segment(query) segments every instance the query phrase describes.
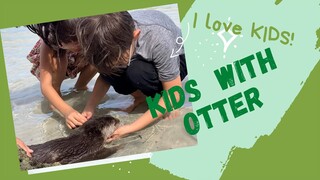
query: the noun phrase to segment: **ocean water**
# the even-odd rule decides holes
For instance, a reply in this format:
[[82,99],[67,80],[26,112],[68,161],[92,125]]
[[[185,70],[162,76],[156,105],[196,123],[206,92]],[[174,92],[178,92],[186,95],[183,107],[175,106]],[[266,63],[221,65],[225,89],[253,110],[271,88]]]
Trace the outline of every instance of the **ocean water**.
[[[72,131],[66,127],[64,118],[56,111],[51,110],[47,101],[41,93],[39,80],[30,73],[30,69],[32,65],[26,58],[26,57],[38,39],[36,35],[32,33],[25,27],[0,29],[1,34],[8,82],[14,123],[15,132],[16,136],[23,140],[27,145],[42,143],[49,140],[67,136]],[[150,152],[187,146],[196,145],[196,139],[185,132],[183,124],[183,114],[192,110],[191,106],[188,105],[181,110],[181,115],[173,121],[157,121],[153,124],[142,130],[133,134],[127,138],[120,139],[118,143],[126,143],[125,147],[117,152],[113,157]],[[139,106],[136,110],[129,114],[121,111],[116,111],[115,109],[128,107],[134,101],[130,95],[126,96],[117,94],[111,87],[104,99],[98,107],[95,115],[99,115],[110,114],[120,119],[123,124],[130,123],[140,116],[147,108],[146,104]],[[72,89],[77,79],[68,79],[63,82],[61,89],[63,99],[74,108],[80,112],[83,110],[87,99],[92,91],[97,74],[88,85],[88,91],[74,92]],[[176,5],[168,5],[150,9],[157,9],[169,15],[179,27],[179,17]]]

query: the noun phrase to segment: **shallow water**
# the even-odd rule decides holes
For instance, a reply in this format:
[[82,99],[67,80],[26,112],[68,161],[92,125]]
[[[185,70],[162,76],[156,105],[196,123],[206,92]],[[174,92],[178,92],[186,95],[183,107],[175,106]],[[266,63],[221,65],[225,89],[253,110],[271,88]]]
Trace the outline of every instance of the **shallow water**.
[[[57,112],[50,109],[48,103],[41,94],[39,81],[30,72],[31,64],[25,57],[39,38],[24,27],[17,28],[1,29],[1,35],[4,52],[7,75],[15,130],[16,136],[20,138],[28,145],[42,143],[55,138],[66,136],[72,131],[66,127],[64,118]],[[160,120],[151,125],[146,128],[127,137],[114,142],[114,144],[124,144],[125,146],[116,153],[112,157],[143,153],[194,145],[196,144],[196,139],[185,132],[183,124],[183,114],[192,110],[189,104],[181,110],[182,115],[174,120]],[[96,115],[110,114],[120,119],[123,124],[130,123],[140,116],[147,108],[146,104],[140,106],[133,112],[129,114],[120,111],[116,111],[116,109],[127,107],[132,104],[133,100],[131,96],[119,95],[111,88],[104,99],[97,108]],[[81,112],[85,105],[87,99],[91,93],[97,75],[88,85],[89,91],[73,92],[72,89],[76,79],[69,79],[64,81],[61,88],[64,100],[78,111]],[[168,14],[179,26],[179,17],[175,5],[153,8]]]

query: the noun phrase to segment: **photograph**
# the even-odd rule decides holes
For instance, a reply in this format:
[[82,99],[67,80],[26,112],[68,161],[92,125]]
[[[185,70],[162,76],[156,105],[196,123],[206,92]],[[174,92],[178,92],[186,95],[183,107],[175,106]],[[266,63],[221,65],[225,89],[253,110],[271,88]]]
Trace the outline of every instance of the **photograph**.
[[[21,170],[29,170],[106,159],[111,159],[160,151],[169,150],[197,145],[197,137],[186,132],[184,125],[184,115],[193,110],[192,105],[183,95],[184,103],[182,107],[176,108],[171,101],[179,101],[182,95],[176,92],[170,94],[169,90],[173,87],[180,87],[184,90],[184,85],[188,80],[187,59],[183,45],[183,36],[181,30],[179,12],[177,4],[168,5],[103,14],[14,27],[0,30],[2,42],[16,141]],[[150,102],[157,104],[158,109],[152,109]]]
[[93,0],[78,3],[63,1],[48,3],[25,1],[20,2],[4,0],[0,17],[0,83],[1,116],[0,127],[2,147],[0,151],[3,173],[0,179],[38,180],[83,179],[114,179],[189,180],[280,179],[320,179],[319,103],[320,99],[320,25],[315,21],[310,21],[320,16],[320,1],[288,1],[280,0],[258,1],[246,0],[242,1],[150,0],[146,1],[136,0],[127,1]]

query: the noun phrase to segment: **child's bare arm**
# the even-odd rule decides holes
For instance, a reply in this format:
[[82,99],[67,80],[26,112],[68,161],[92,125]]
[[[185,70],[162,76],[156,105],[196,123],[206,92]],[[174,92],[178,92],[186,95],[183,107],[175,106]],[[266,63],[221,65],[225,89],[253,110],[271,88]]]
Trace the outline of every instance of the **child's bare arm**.
[[[157,111],[158,116],[157,118],[153,118],[151,114],[150,110],[148,110],[140,117],[132,123],[127,125],[125,125],[117,129],[113,134],[111,138],[113,140],[125,135],[142,129],[151,123],[155,120],[163,116],[163,115],[158,112]],[[177,78],[171,81],[166,82],[162,82],[162,83],[164,90],[169,90],[171,87],[176,86],[182,86],[180,76],[177,77]],[[160,106],[164,107],[165,105],[163,99],[164,98],[160,98],[159,103]],[[181,99],[180,98],[179,94],[176,93],[175,95],[177,100]]]
[[[40,79],[41,89],[42,93],[57,110],[62,113],[66,120],[67,126],[70,128],[74,128],[83,124],[87,119],[84,117],[65,102],[64,101],[59,94],[59,92],[53,86],[54,83],[58,83],[60,85],[57,78],[53,79],[53,74],[60,70],[65,69],[67,64],[66,60],[60,59],[62,60],[57,60],[57,58],[54,58],[54,52],[44,43],[42,43],[40,51]],[[65,75],[65,73],[61,75]]]
[[109,89],[110,87],[110,85],[103,80],[101,76],[99,76],[96,81],[93,90],[93,92],[90,97],[82,113],[82,115],[88,119],[92,117],[94,113],[94,110],[101,100],[105,95]]

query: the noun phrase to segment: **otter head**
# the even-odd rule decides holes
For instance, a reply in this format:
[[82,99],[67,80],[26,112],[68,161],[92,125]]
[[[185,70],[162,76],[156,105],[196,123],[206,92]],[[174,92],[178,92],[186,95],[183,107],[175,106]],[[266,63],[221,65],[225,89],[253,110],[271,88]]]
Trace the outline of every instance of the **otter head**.
[[106,141],[108,137],[110,137],[113,133],[120,125],[120,121],[116,118],[113,117],[109,115],[106,115],[106,116],[94,118],[87,121],[84,125],[84,133],[89,136],[100,137],[101,137]]

